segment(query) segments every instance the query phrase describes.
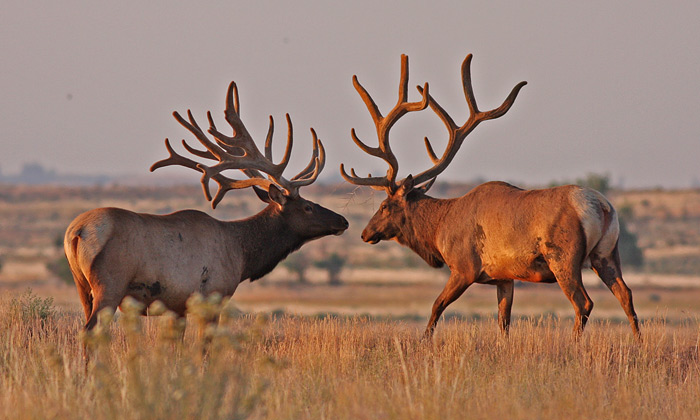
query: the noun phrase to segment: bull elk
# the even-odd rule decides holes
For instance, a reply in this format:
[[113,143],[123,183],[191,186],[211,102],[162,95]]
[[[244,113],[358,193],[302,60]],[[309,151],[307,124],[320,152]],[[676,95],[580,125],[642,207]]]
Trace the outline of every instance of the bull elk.
[[[446,307],[458,298],[473,283],[497,285],[498,317],[499,326],[504,333],[508,332],[513,296],[514,280],[542,283],[557,282],[575,309],[574,335],[582,332],[594,305],[582,284],[581,269],[588,260],[593,269],[619,301],[628,318],[634,334],[639,337],[638,321],[633,307],[632,294],[622,278],[618,248],[619,225],[616,211],[603,195],[592,189],[571,185],[538,190],[524,190],[504,182],[488,182],[478,186],[462,197],[450,199],[435,199],[426,194],[438,175],[449,165],[465,138],[480,122],[500,117],[509,110],[525,82],[516,85],[501,106],[489,111],[479,111],[472,88],[470,66],[471,54],[464,59],[461,69],[463,89],[470,112],[469,119],[460,127],[429,93],[428,84],[417,87],[423,99],[418,102],[408,102],[408,57],[402,55],[398,102],[385,117],[355,75],[353,84],[367,107],[376,127],[379,147],[370,147],[359,139],[353,129],[350,134],[357,146],[369,155],[383,159],[389,166],[385,177],[359,177],[352,168],[349,175],[340,165],[341,176],[352,184],[384,190],[388,195],[362,232],[362,239],[372,245],[384,240],[394,240],[414,251],[433,267],[448,266],[451,272],[448,282],[434,303],[424,336],[431,337],[437,322]],[[389,145],[389,131],[397,120],[408,112],[423,110],[429,106],[447,128],[448,138],[446,149],[440,157],[436,155],[429,140],[425,138],[427,152],[434,166],[416,175],[397,180],[398,162]]]
[[[175,111],[174,118],[198,139],[206,150],[195,149],[182,140],[184,148],[193,155],[217,162],[212,165],[205,165],[177,153],[166,138],[165,144],[170,156],[153,164],[150,170],[172,165],[183,166],[202,173],[201,183],[206,197],[214,209],[229,190],[253,187],[258,197],[269,205],[256,215],[238,221],[220,221],[200,211],[186,210],[166,215],[141,214],[118,208],[98,208],[79,215],[70,225],[65,233],[64,247],[86,317],[85,330],[95,327],[98,312],[105,307],[117,308],[128,295],[147,305],[158,299],[177,314],[184,315],[187,298],[196,292],[206,295],[217,292],[224,296],[232,295],[241,281],[258,279],[270,271],[289,254],[298,249],[306,242],[332,234],[341,235],[348,227],[348,221],[341,215],[299,196],[299,188],[314,183],[325,164],[325,149],[311,128],[313,144],[311,162],[290,181],[282,176],[290,158],[293,141],[291,120],[287,113],[288,135],[286,150],[281,161],[275,165],[272,159],[273,120],[271,116],[263,156],[240,119],[237,85],[231,82],[226,99],[225,119],[234,131],[231,137],[218,131],[209,112],[209,130],[215,141],[211,141],[188,111],[188,121]],[[234,179],[221,174],[226,170],[241,170],[248,178]],[[211,179],[219,185],[214,197],[210,195],[209,184]]]

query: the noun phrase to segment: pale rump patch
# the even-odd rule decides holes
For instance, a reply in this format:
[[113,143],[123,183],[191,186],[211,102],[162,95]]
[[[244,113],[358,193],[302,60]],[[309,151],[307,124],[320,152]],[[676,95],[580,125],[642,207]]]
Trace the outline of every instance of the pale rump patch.
[[616,213],[612,206],[602,194],[594,190],[586,188],[572,190],[571,196],[571,204],[577,212],[579,216],[586,240],[586,258],[595,248],[596,254],[609,255],[612,251],[617,241],[619,230],[619,225]]
[[81,262],[93,261],[99,252],[101,252],[112,230],[111,221],[109,218],[104,218],[100,223],[90,224],[83,227],[80,237],[82,242],[78,247],[79,258]]

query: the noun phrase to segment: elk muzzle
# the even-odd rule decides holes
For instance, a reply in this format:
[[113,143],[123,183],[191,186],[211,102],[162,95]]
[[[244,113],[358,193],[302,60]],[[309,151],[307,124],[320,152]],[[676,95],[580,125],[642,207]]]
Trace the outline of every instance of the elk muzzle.
[[339,236],[343,234],[348,228],[349,227],[349,223],[345,217],[339,215],[340,219],[339,224],[339,226],[334,234],[334,235]]
[[382,240],[381,233],[375,231],[368,226],[363,230],[361,237],[363,241],[371,244],[375,244],[381,241]]

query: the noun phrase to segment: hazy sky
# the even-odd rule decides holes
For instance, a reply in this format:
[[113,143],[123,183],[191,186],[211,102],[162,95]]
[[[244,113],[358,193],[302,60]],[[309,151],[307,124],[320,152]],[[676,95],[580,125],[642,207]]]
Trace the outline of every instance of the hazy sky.
[[[606,172],[627,187],[684,187],[700,183],[700,63],[699,2],[523,1],[288,1],[220,1],[198,2],[148,1],[4,1],[0,15],[0,120],[2,148],[0,168],[4,174],[18,171],[23,162],[37,162],[66,173],[146,174],[151,163],[166,156],[163,140],[193,139],[171,116],[172,111],[191,109],[202,124],[206,123],[205,111],[210,109],[222,128],[225,91],[231,79],[239,84],[243,122],[262,144],[270,113],[275,117],[277,156],[282,153],[286,136],[283,113],[290,112],[295,128],[294,159],[288,170],[290,177],[306,164],[310,150],[309,126],[314,126],[329,152],[324,177],[337,176],[340,161],[361,171],[385,172],[384,162],[361,153],[349,136],[351,126],[366,143],[376,144],[374,126],[350,79],[355,73],[384,111],[396,102],[401,52],[410,55],[411,100],[419,98],[414,86],[429,81],[431,93],[461,125],[468,115],[458,69],[467,53],[473,53],[472,70],[476,98],[482,110],[498,106],[517,82],[528,80],[511,110],[500,119],[484,122],[472,133],[442,179],[498,179],[530,184],[580,177],[590,172]],[[392,144],[399,157],[401,176],[422,171],[429,165],[421,140],[427,134],[440,152],[446,138],[443,126],[429,109],[419,114],[407,114],[392,132]],[[197,176],[192,170],[159,169],[166,176]]]

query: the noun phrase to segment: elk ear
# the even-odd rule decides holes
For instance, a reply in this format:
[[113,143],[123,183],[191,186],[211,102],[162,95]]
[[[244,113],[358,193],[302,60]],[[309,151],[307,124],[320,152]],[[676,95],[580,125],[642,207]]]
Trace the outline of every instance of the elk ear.
[[405,196],[413,190],[414,186],[414,181],[413,176],[409,174],[402,182],[400,188],[399,186],[398,195],[401,196]]
[[268,192],[256,186],[253,186],[253,190],[254,190],[258,198],[262,201],[269,204],[270,202],[270,198]]
[[435,182],[437,177],[436,177],[425,183],[416,189],[420,191],[421,193],[426,194],[433,185]]
[[287,198],[281,190],[274,185],[270,185],[268,192],[269,198],[272,202],[276,203],[280,208],[283,207],[287,200]]

